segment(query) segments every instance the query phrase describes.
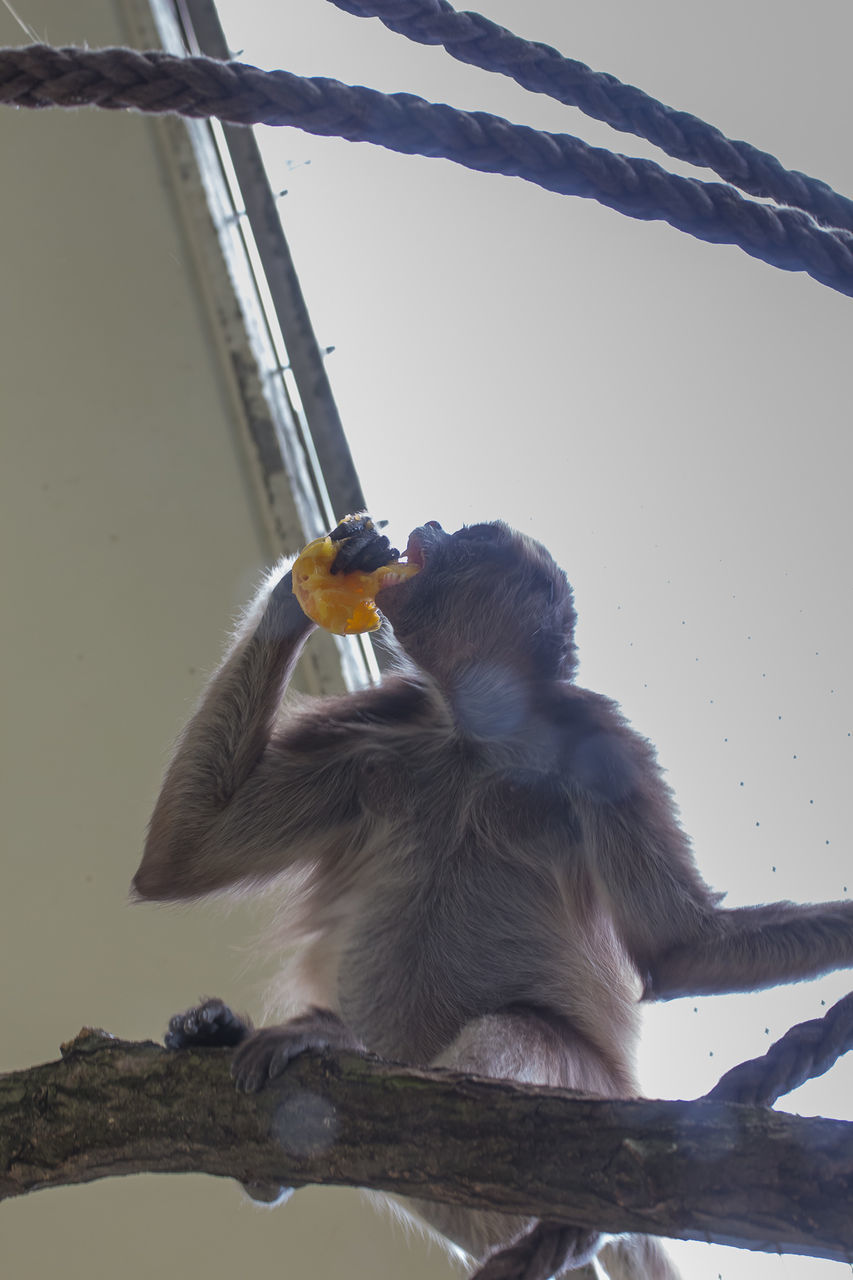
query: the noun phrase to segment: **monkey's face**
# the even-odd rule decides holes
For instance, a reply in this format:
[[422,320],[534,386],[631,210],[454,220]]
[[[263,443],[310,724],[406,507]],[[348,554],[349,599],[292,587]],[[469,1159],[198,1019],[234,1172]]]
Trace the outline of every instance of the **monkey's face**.
[[380,591],[376,602],[394,627],[395,635],[409,655],[440,682],[457,680],[460,672],[475,667],[509,671],[526,680],[571,677],[574,664],[573,634],[575,619],[571,589],[564,574],[542,545],[499,521],[466,526],[450,535],[434,520],[411,532],[405,558],[422,569],[415,577]]

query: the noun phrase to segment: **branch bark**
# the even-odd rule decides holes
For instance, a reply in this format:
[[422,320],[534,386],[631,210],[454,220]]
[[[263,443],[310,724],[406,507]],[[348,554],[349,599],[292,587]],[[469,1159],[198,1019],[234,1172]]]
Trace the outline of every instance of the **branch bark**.
[[201,1172],[248,1182],[347,1184],[571,1222],[614,1233],[631,1231],[849,1261],[853,1253],[853,1222],[849,1210],[853,1178],[853,1123],[798,1117],[761,1108],[709,1101],[592,1100],[564,1090],[539,1089],[442,1072],[406,1069],[353,1054],[299,1056],[282,1079],[257,1096],[238,1095],[229,1074],[229,1051],[214,1049],[169,1053],[152,1042],[129,1043],[87,1030],[63,1048],[62,1060],[0,1076],[0,1199],[49,1187],[141,1172]]

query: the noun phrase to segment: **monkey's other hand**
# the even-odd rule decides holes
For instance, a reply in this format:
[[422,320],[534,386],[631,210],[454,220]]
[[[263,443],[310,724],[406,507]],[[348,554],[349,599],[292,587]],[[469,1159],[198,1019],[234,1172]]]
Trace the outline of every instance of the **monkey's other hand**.
[[335,547],[335,554],[329,569],[331,575],[344,574],[354,571],[370,573],[381,567],[399,559],[399,550],[390,546],[389,538],[379,532],[373,520],[365,512],[343,518],[328,536]]
[[178,1050],[194,1047],[233,1047],[243,1042],[252,1032],[251,1023],[235,1015],[220,999],[211,998],[188,1010],[171,1018],[164,1040],[167,1049]]
[[249,1093],[260,1091],[266,1083],[282,1074],[291,1060],[300,1053],[307,1050],[340,1049],[359,1049],[363,1048],[342,1021],[330,1011],[316,1007],[278,1027],[266,1028],[254,1032],[241,1044],[233,1058],[231,1071],[239,1090]]

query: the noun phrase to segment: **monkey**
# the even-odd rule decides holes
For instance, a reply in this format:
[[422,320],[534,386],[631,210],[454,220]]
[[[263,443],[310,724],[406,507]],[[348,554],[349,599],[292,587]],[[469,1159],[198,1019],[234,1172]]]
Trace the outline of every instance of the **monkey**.
[[[283,977],[292,1017],[281,1025],[255,1030],[213,999],[171,1019],[167,1045],[232,1044],[236,1086],[258,1091],[304,1049],[357,1047],[398,1063],[435,1066],[606,1097],[638,1096],[633,1064],[640,1002],[765,988],[853,965],[853,901],[725,908],[700,873],[655,752],[610,699],[576,684],[575,605],[567,576],[540,543],[500,521],[470,524],[451,534],[432,519],[410,534],[405,557],[419,572],[376,593],[400,654],[397,666],[372,688],[301,702],[283,698],[297,660],[315,626],[298,606],[286,560],[266,580],[180,740],[153,813],[133,892],[138,900],[177,901],[267,887],[292,900],[287,944],[295,953]],[[406,1210],[478,1264],[537,1228],[532,1220],[434,1203],[407,1202]],[[561,1266],[592,1277],[596,1255],[611,1277],[677,1280],[663,1247],[651,1237],[612,1237],[578,1228],[565,1248]],[[333,531],[341,546],[334,568],[371,570],[397,555],[367,520]]]

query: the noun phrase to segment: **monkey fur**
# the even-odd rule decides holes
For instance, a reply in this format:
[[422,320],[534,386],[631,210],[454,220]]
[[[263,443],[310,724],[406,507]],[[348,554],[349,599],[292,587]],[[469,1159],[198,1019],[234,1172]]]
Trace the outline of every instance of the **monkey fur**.
[[[640,1000],[753,990],[853,965],[853,901],[724,909],[699,874],[650,744],[631,730],[612,701],[575,685],[574,604],[567,577],[541,545],[500,522],[475,524],[450,535],[433,520],[412,533],[406,553],[420,573],[379,593],[378,603],[405,655],[405,666],[372,689],[284,706],[281,699],[313,624],[301,611],[283,564],[270,576],[182,736],[155,808],[134,891],[139,899],[174,901],[270,885],[292,899],[286,944],[296,955],[283,980],[295,1018],[255,1032],[215,1000],[172,1019],[168,1044],[235,1044],[233,1072],[239,1088],[257,1091],[306,1048],[361,1046],[387,1059],[617,1097],[637,1096],[633,1060]],[[407,1209],[478,1261],[534,1229],[527,1219],[423,1202]],[[565,1269],[582,1268],[596,1254],[610,1277],[674,1280],[675,1272],[656,1240],[578,1232],[564,1252]],[[371,569],[391,556],[361,525],[346,554],[346,567]],[[342,548],[353,533],[338,527]]]

